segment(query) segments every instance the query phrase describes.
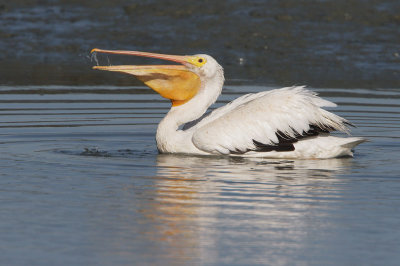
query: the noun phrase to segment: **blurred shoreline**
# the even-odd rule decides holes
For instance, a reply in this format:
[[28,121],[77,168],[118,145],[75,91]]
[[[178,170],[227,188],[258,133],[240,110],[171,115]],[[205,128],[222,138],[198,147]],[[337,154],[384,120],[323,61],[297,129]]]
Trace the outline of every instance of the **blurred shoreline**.
[[[303,84],[315,87],[372,88],[400,88],[400,3],[394,0],[388,1],[317,1],[295,0],[273,1],[227,1],[216,3],[209,1],[187,1],[183,3],[177,0],[159,1],[98,1],[90,0],[83,3],[76,1],[43,1],[17,0],[10,3],[0,3],[0,50],[0,85],[97,85],[101,84],[130,85],[140,84],[133,77],[91,70],[95,63],[90,60],[90,50],[94,48],[139,50],[175,54],[187,54],[206,53],[216,58],[225,69],[227,83],[267,84],[280,86],[298,84]],[[100,59],[100,64],[133,64],[147,64],[148,59],[111,57]]]

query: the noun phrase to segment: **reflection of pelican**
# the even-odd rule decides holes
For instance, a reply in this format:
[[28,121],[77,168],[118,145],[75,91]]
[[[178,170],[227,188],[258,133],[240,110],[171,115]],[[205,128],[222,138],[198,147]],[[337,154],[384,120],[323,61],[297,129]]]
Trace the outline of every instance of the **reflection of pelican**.
[[[203,254],[204,264],[215,264],[220,258],[220,246],[236,248],[243,239],[250,240],[259,252],[270,259],[278,250],[271,246],[271,238],[279,242],[290,237],[290,243],[297,249],[301,249],[314,229],[311,217],[325,221],[323,217],[330,214],[320,204],[325,201],[334,202],[340,197],[338,182],[344,181],[336,176],[342,174],[355,162],[349,158],[318,160],[285,160],[253,158],[198,156],[186,156],[170,154],[159,154],[157,158],[157,177],[154,197],[157,209],[151,211],[159,215],[155,218],[162,223],[161,232],[154,232],[164,238],[163,231],[174,232],[171,243],[181,242],[186,247],[196,247],[189,250],[196,254]],[[233,252],[223,264],[253,264],[253,259],[244,259]],[[195,237],[196,245],[187,237],[181,239],[182,235]],[[169,216],[175,218],[171,224]]]
[[150,57],[177,62],[183,65],[126,66],[95,66],[94,69],[123,72],[134,75],[150,87],[172,102],[172,108],[159,125],[156,138],[159,151],[163,153],[182,153],[206,155],[214,154],[235,155],[254,157],[299,158],[328,158],[352,155],[352,148],[365,140],[361,138],[342,138],[330,136],[329,132],[337,130],[347,132],[348,121],[321,108],[325,106],[331,107],[336,105],[320,98],[303,87],[293,87],[245,95],[205,116],[204,114],[209,106],[214,103],[221,92],[224,80],[223,69],[211,56],[206,55],[184,56],[176,56],[133,51],[116,51],[93,49],[92,52],[97,52]]
[[157,158],[158,175],[169,177],[179,176],[182,178],[187,179],[211,176],[214,178],[221,179],[242,181],[245,179],[255,180],[259,178],[263,180],[267,177],[269,181],[284,176],[304,181],[308,183],[311,180],[304,180],[304,178],[334,178],[336,174],[340,174],[352,165],[353,161],[348,158],[335,158],[324,160],[294,160],[274,159],[246,158],[232,157],[232,158],[201,156],[187,156],[168,154],[160,154]]

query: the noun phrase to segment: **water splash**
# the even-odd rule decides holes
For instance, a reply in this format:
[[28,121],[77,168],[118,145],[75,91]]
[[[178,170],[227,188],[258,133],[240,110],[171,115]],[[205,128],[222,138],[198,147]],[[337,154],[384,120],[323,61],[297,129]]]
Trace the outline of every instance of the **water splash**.
[[108,66],[111,66],[112,65],[110,60],[108,56],[106,56],[108,64]]
[[93,148],[84,148],[84,151],[80,153],[80,155],[87,156],[104,157],[111,157],[111,155],[106,151],[99,150],[99,148],[95,147]]
[[[91,62],[93,62],[94,61],[98,67],[100,65],[99,62],[99,61],[98,57],[97,52],[93,52],[90,57]],[[111,66],[112,64],[110,59],[106,54],[106,58],[108,66]]]
[[91,62],[95,61],[97,66],[99,66],[99,62],[97,56],[97,52],[93,52],[91,55],[90,60],[91,58]]

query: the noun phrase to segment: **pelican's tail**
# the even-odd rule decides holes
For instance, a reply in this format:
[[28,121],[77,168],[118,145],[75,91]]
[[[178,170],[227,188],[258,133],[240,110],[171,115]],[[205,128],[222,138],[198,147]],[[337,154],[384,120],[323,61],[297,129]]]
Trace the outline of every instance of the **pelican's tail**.
[[345,138],[328,135],[320,135],[320,136],[308,138],[300,141],[294,144],[295,148],[294,152],[297,158],[333,158],[340,157],[353,156],[353,149],[359,144],[367,141],[367,139],[356,137],[349,137]]
[[346,141],[342,144],[340,145],[344,148],[347,148],[351,150],[352,149],[356,147],[358,145],[364,142],[368,141],[368,139],[357,137],[353,137],[349,138],[345,138],[342,140]]

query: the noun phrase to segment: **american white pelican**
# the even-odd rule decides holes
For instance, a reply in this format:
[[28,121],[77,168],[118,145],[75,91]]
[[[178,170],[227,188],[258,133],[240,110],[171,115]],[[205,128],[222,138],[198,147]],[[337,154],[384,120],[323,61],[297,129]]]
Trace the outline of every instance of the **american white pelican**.
[[335,107],[334,103],[317,97],[315,93],[308,90],[303,86],[289,87],[244,95],[224,106],[206,114],[208,107],[213,104],[221,93],[224,82],[224,74],[223,69],[212,56],[202,54],[187,56],[170,55],[133,51],[103,50],[95,48],[92,52],[150,57],[177,62],[180,65],[132,65],[94,66],[93,69],[122,72],[133,75],[164,97],[171,100],[172,106],[169,112],[159,124],[156,136],[158,150],[162,153],[177,153],[207,155],[228,155],[273,158],[330,158],[344,156],[353,156],[352,148],[366,140],[362,138],[352,137],[345,138],[330,136],[329,133],[336,130],[348,133],[348,125],[352,125],[347,120],[325,110],[320,107]]

